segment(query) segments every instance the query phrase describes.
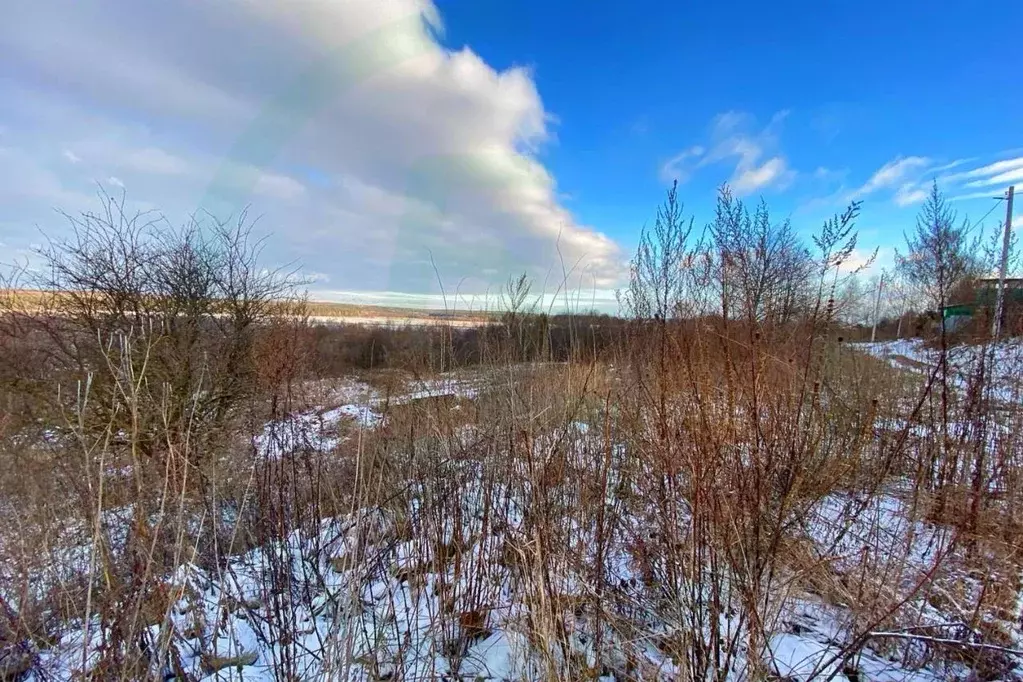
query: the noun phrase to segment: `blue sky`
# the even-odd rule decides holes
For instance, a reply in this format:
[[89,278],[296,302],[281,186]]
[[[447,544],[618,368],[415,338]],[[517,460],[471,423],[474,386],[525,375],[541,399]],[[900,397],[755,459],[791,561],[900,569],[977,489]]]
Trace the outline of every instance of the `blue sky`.
[[[857,197],[864,201],[863,231],[880,247],[891,247],[913,220],[917,187],[895,199],[904,181],[926,182],[1002,160],[1019,158],[1023,144],[1023,92],[1009,84],[1021,80],[1017,40],[999,40],[997,25],[1016,25],[1023,17],[1023,6],[997,7],[992,4],[903,2],[813,3],[693,3],[673,10],[658,2],[599,3],[584,12],[570,4],[516,4],[444,2],[448,44],[474,44],[482,57],[497,67],[528,63],[546,105],[558,119],[554,127],[558,142],[544,156],[574,210],[585,223],[598,224],[613,238],[629,245],[663,183],[676,175],[683,181],[682,195],[697,217],[709,215],[715,186],[733,178],[735,165],[725,161],[691,170],[669,166],[671,158],[697,145],[708,149],[716,117],[730,113],[743,117],[735,132],[754,138],[772,129],[762,142],[764,158],[781,158],[789,173],[750,192],[765,197],[776,212],[811,230],[888,164],[917,156],[929,161],[904,163],[905,173]],[[989,210],[991,202],[973,198],[956,207],[978,218]],[[973,195],[984,188],[963,188],[955,179],[943,184],[951,196]],[[988,195],[1001,194],[1005,187],[994,185]],[[938,170],[960,160],[960,167]]]
[[51,0],[13,5],[0,31],[0,238],[3,260],[28,259],[41,230],[58,236],[64,228],[54,208],[75,212],[97,208],[96,188],[126,193],[133,206],[159,209],[178,222],[201,206],[225,217],[247,206],[270,237],[267,259],[301,264],[317,297],[437,305],[440,288],[461,294],[460,305],[478,305],[511,274],[526,270],[548,292],[569,290],[578,301],[611,301],[638,234],[673,178],[699,226],[710,218],[715,188],[725,181],[750,201],[765,197],[778,219],[788,217],[807,234],[854,197],[863,200],[862,253],[878,246],[883,267],[913,220],[923,190],[935,177],[960,211],[994,229],[1005,212],[991,200],[1013,181],[1023,185],[1023,137],[1018,40],[1002,38],[1002,28],[1023,25],[1023,5],[985,3],[862,2],[854,3],[607,3],[381,0],[227,0],[211,3]]

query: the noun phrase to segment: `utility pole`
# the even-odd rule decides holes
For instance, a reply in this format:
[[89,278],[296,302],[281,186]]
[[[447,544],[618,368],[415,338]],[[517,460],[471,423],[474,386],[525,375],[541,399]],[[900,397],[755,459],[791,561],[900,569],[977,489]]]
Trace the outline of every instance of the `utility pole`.
[[994,318],[992,324],[992,338],[996,340],[1001,330],[1001,324],[1004,310],[1005,288],[1010,241],[1012,216],[1013,210],[1014,186],[1009,186],[1007,194],[1007,208],[999,273],[999,277]]
[[878,320],[879,307],[884,280],[884,271],[882,270],[879,280],[877,290],[874,309],[873,312],[873,320],[871,336],[871,343],[875,343],[876,332]]

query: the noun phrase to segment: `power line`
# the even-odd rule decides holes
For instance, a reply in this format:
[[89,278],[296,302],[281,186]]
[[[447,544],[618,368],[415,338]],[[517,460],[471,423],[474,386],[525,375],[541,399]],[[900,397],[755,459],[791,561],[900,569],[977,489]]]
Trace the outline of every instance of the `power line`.
[[[983,217],[974,224],[980,224],[985,219],[993,212],[995,208],[999,207],[1000,205],[999,203],[995,203]],[[1004,198],[996,197],[995,200],[996,202],[1005,200]]]

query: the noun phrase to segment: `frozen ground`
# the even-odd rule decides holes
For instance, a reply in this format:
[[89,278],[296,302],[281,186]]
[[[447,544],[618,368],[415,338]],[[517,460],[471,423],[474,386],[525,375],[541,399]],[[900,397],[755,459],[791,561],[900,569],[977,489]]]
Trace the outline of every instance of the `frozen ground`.
[[[345,517],[323,519],[316,528],[291,533],[285,541],[231,557],[217,570],[186,563],[165,580],[172,597],[165,619],[149,626],[148,639],[167,654],[149,663],[152,676],[165,679],[224,680],[278,680],[285,668],[302,680],[541,680],[570,661],[592,671],[593,679],[680,679],[680,665],[658,642],[675,634],[681,625],[664,601],[666,591],[646,578],[634,548],[649,531],[648,509],[611,497],[604,504],[624,518],[607,541],[605,612],[601,619],[585,605],[553,612],[566,637],[562,645],[537,643],[537,613],[545,613],[544,598],[584,605],[597,589],[588,571],[568,561],[549,580],[545,598],[532,589],[522,566],[529,551],[527,520],[528,487],[481,485],[479,464],[461,461],[438,473],[460,491],[442,519],[414,494],[401,509],[363,508]],[[934,571],[955,548],[955,534],[943,527],[920,522],[906,491],[895,485],[874,495],[831,494],[813,506],[793,536],[809,544],[813,566],[824,566],[844,584],[861,583],[860,592],[833,595],[792,587],[799,572],[780,580],[771,601],[777,617],[761,650],[738,649],[722,680],[753,680],[753,662],[779,680],[967,680],[972,670],[965,663],[934,655],[935,639],[980,644],[983,636],[965,625],[970,600],[983,586],[965,571]],[[98,620],[73,623],[53,646],[37,651],[37,666],[25,679],[34,681],[84,678],[103,656]],[[869,599],[861,585],[882,574],[890,592],[874,596],[882,601],[906,594],[906,614],[876,629],[843,598]],[[586,439],[604,440],[597,426],[576,421],[568,429],[578,437],[580,459]],[[722,613],[724,632],[745,643],[744,622]],[[572,530],[587,557],[595,542],[591,528]],[[1018,623],[1005,623],[1016,647],[1021,642]],[[604,644],[599,664],[594,642],[598,627]],[[90,555],[87,544],[75,551],[79,563]],[[608,613],[629,621],[611,626]],[[936,590],[956,598],[935,600]],[[852,656],[847,646],[862,637]]]
[[387,409],[421,400],[448,396],[472,399],[478,395],[482,385],[480,376],[442,375],[434,378],[408,381],[396,395],[387,395],[367,383],[353,379],[347,379],[328,389],[323,398],[327,406],[305,410],[266,424],[261,434],[257,435],[253,443],[260,456],[267,458],[278,458],[285,454],[299,452],[331,452],[353,431],[375,429],[384,423]]
[[[174,596],[165,621],[149,627],[152,642],[173,641],[166,658],[153,662],[153,671],[168,679],[183,671],[195,680],[276,680],[275,672],[286,666],[300,679],[369,680],[407,679],[518,680],[544,679],[546,662],[531,643],[529,603],[512,566],[488,559],[521,529],[522,519],[515,505],[494,505],[509,510],[500,520],[501,531],[481,535],[484,519],[475,513],[456,539],[452,526],[445,529],[452,545],[462,543],[461,564],[425,546],[416,526],[430,521],[412,516],[410,533],[399,528],[394,514],[369,508],[345,518],[324,520],[316,533],[292,533],[287,542],[234,557],[216,574],[186,563],[167,581]],[[760,656],[779,679],[918,680],[967,679],[967,666],[929,661],[925,645],[913,651],[874,648],[887,642],[870,642],[851,659],[842,648],[854,630],[846,608],[802,595],[786,602],[777,629]],[[816,513],[813,532],[819,548],[848,558],[866,546],[884,553],[905,540],[908,524],[901,519],[899,498],[887,495],[876,500],[862,522],[849,529],[840,520],[845,499],[829,499]],[[674,679],[680,672],[670,656],[651,643],[673,627],[658,617],[652,603],[643,621],[650,642],[606,629],[603,680],[626,679],[626,667],[640,679]],[[72,626],[56,645],[39,653],[36,669],[26,680],[71,679],[101,658],[99,623]],[[916,527],[909,561],[901,566],[911,581],[945,545],[939,529]],[[594,664],[592,613],[576,611],[565,618],[571,655]],[[617,546],[611,563],[614,584],[637,585],[635,562],[624,546]],[[564,575],[557,581],[566,598],[592,590],[583,575]],[[725,679],[749,680],[749,652],[740,652]],[[935,625],[949,622],[949,616],[936,611],[928,615]],[[642,600],[642,588],[632,587],[621,592]]]
[[[665,587],[651,582],[637,550],[650,532],[653,510],[635,495],[616,496],[618,468],[626,447],[614,446],[604,506],[619,522],[607,538],[601,588],[587,565],[597,544],[594,528],[571,527],[568,533],[577,547],[555,549],[578,560],[560,562],[542,590],[537,590],[526,559],[542,556],[533,545],[527,521],[531,489],[520,480],[484,485],[482,462],[448,460],[436,474],[451,487],[447,492],[415,489],[402,504],[358,510],[289,534],[286,540],[230,557],[216,567],[184,563],[163,581],[171,597],[165,616],[147,627],[152,650],[166,652],[146,663],[154,679],[235,680],[541,680],[571,664],[594,680],[681,679],[681,664],[662,643],[687,628]],[[791,542],[806,548],[805,562],[781,566],[766,612],[774,614],[766,639],[755,651],[746,647],[747,624],[737,616],[721,612],[722,633],[740,643],[721,679],[738,682],[771,676],[778,680],[968,680],[972,672],[966,658],[947,655],[985,645],[985,633],[966,624],[986,580],[965,565],[951,529],[921,521],[910,490],[895,483],[873,494],[833,493],[817,501],[792,529]],[[482,387],[477,379],[453,376],[408,384],[390,397],[361,382],[348,381],[334,387],[323,407],[267,425],[254,444],[269,459],[310,450],[329,452],[354,430],[380,427],[390,406],[447,395],[475,399]],[[103,655],[104,634],[96,617],[67,624],[57,642],[35,649],[31,681],[89,679]],[[585,475],[588,453],[601,452],[605,442],[600,424],[577,420],[535,442],[536,456],[566,436],[573,444],[570,464]],[[69,527],[62,581],[89,571],[95,551],[86,528]],[[1016,670],[1023,659],[1013,650],[1023,648],[1017,611],[996,624],[1008,637],[1003,670]],[[915,343],[863,348],[896,364],[897,355],[926,366],[932,355]],[[123,543],[131,507],[107,511],[101,519],[113,550]],[[537,636],[540,615],[553,619],[543,627],[565,633],[560,643]],[[873,624],[865,615],[894,606],[898,615]],[[813,570],[827,577],[828,590],[805,579]],[[601,589],[605,613],[586,606]],[[550,600],[575,607],[554,609]],[[473,425],[458,434],[471,439]],[[996,350],[1004,360],[1012,349]],[[512,468],[512,479],[527,472]]]
[[[953,345],[949,350],[950,379],[954,386],[965,390],[970,376],[975,375],[983,358],[991,380],[992,398],[1003,403],[1019,403],[1023,384],[1023,345],[1017,338],[993,344],[981,345]],[[852,347],[888,361],[893,367],[927,375],[934,371],[941,353],[937,348],[927,347],[921,339],[905,339],[894,341],[852,344]]]
[[469,318],[462,319],[456,318],[407,317],[382,316],[323,316],[312,315],[307,318],[310,323],[330,326],[339,325],[352,325],[394,328],[417,327],[445,327],[459,329],[466,329],[483,327],[493,323],[486,320]]

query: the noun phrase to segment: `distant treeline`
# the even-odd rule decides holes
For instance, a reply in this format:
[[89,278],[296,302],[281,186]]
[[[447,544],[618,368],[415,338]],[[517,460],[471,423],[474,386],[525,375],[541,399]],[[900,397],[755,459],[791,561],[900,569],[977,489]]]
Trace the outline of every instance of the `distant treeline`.
[[503,360],[530,362],[542,361],[565,362],[570,360],[591,361],[610,356],[618,347],[629,324],[627,320],[609,315],[530,314],[509,317],[500,323],[470,328],[412,325],[400,327],[381,327],[358,325],[312,325],[309,330],[316,369],[324,376],[338,376],[354,370],[405,368],[427,371],[442,371]]

